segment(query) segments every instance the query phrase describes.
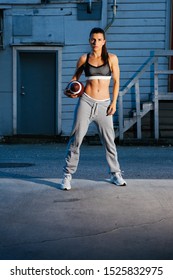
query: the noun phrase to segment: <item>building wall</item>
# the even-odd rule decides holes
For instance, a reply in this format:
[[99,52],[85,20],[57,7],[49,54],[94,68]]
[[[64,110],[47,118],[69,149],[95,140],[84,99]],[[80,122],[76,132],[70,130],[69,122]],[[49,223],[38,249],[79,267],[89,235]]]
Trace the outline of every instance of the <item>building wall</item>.
[[[134,75],[139,72],[141,66],[145,64],[149,57],[153,55],[153,52],[158,50],[169,49],[169,42],[167,36],[167,31],[169,27],[167,19],[169,14],[170,1],[164,0],[147,0],[143,1],[137,0],[132,1],[122,0],[117,0],[117,9],[116,16],[114,21],[106,33],[107,37],[107,46],[109,51],[117,55],[119,59],[121,74],[121,89],[131,80]],[[71,47],[71,38],[70,41],[70,46],[66,46],[65,51],[68,47],[66,58],[66,51],[64,52],[64,56],[67,66],[64,70],[64,75],[66,72],[67,76],[64,76],[64,85],[66,84],[69,78],[68,74],[76,69],[74,68],[76,60],[82,52],[86,52],[89,50],[88,46],[88,42],[84,39],[85,44],[79,44],[82,51],[81,53],[78,52],[79,48],[77,44]],[[141,98],[142,101],[148,101],[152,94],[154,85],[152,67],[142,78],[140,82]],[[74,106],[76,100],[70,100],[66,98],[63,98],[64,109],[63,114],[64,134],[69,133],[72,122]],[[134,101],[135,99],[133,88],[124,98],[124,109],[126,116],[133,109],[135,105]],[[112,7],[114,1],[109,0],[107,7],[107,22],[106,22],[100,26],[104,28],[112,21],[113,14]],[[167,76],[161,76],[159,83],[159,87],[161,91],[167,91],[168,81]],[[166,58],[160,59],[161,69],[164,69],[168,67],[168,62]],[[116,123],[118,117],[118,111],[114,118]],[[88,133],[95,133],[94,127]],[[69,50],[73,53],[69,56]],[[70,64],[69,63],[69,57],[71,58]],[[83,25],[87,25],[85,21]],[[69,65],[73,68],[69,69]]]
[[[121,1],[117,1],[118,4],[116,17],[114,22],[107,32],[108,47],[113,53],[117,53],[119,58],[121,73],[121,90],[130,81],[135,74],[139,72],[141,67],[145,64],[148,58],[153,55],[153,51],[168,49],[170,48],[168,39],[169,35],[168,30],[170,29],[169,24],[170,0],[146,0],[142,1],[138,0],[131,1],[123,0]],[[141,100],[146,101],[148,100],[153,92],[153,73],[151,68],[142,78],[140,82]],[[130,108],[134,108],[134,88],[124,97],[124,103],[125,113],[128,114]],[[166,76],[161,76],[159,84],[161,91],[167,91],[167,83],[168,81]],[[160,58],[160,70],[164,69],[168,67],[168,61],[164,58]],[[108,10],[108,20],[111,21],[111,7],[112,1],[109,1]]]
[[[112,19],[113,14],[112,7],[114,1],[110,0],[106,1],[102,1],[102,13],[101,20],[89,19],[77,20],[77,1],[52,1],[52,3],[45,4],[39,0],[21,0],[0,0],[0,8],[4,9],[4,50],[0,50],[0,135],[13,135],[13,107],[12,48],[13,45],[50,45],[54,44],[62,46],[62,89],[64,89],[74,72],[77,60],[82,53],[89,52],[88,37],[91,28],[98,26],[105,28]],[[109,51],[118,55],[120,64],[121,74],[121,88],[123,88],[132,77],[140,68],[152,54],[153,50],[161,50],[169,47],[169,42],[167,39],[167,31],[169,28],[167,18],[170,6],[170,0],[135,0],[131,1],[127,0],[117,0],[117,10],[115,19],[106,33],[107,37],[107,46]],[[77,100],[70,99],[64,96],[62,91],[58,93],[62,96],[62,122],[61,133],[64,135],[69,135],[71,129],[73,118],[73,113]],[[141,82],[141,96],[142,100],[147,100],[152,91],[153,83],[153,78],[150,71],[146,73]],[[124,104],[127,113],[134,107],[134,95],[133,90],[126,95]],[[160,87],[167,88],[167,78],[163,77]],[[166,60],[161,60],[161,67],[165,68],[168,65]],[[95,133],[94,128],[91,128],[89,133]],[[84,75],[80,80],[85,81]]]

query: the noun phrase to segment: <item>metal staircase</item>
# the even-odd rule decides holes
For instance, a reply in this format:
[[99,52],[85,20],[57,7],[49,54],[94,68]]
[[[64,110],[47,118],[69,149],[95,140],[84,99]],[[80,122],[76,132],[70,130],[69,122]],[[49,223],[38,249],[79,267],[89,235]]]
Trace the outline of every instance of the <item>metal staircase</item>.
[[[168,70],[158,71],[158,58],[167,56],[168,57],[173,56],[173,51],[169,50],[170,51],[165,51],[155,52],[154,56],[150,57],[140,71],[128,84],[123,90],[119,92],[119,125],[115,129],[115,137],[119,137],[120,141],[124,139],[124,133],[128,130],[136,123],[137,129],[137,139],[141,139],[142,137],[141,124],[141,120],[149,111],[154,110],[154,131],[155,139],[158,140],[159,138],[159,100],[173,100],[173,93],[159,93],[159,86],[158,77],[160,74],[164,75],[164,74],[168,75],[173,74],[173,70]],[[148,70],[151,65],[154,65],[154,71],[153,75],[154,79],[154,93],[152,99],[147,102],[141,102],[139,81],[143,74]],[[131,118],[124,117],[123,102],[123,98],[127,92],[134,86],[135,88],[135,109],[131,113]]]

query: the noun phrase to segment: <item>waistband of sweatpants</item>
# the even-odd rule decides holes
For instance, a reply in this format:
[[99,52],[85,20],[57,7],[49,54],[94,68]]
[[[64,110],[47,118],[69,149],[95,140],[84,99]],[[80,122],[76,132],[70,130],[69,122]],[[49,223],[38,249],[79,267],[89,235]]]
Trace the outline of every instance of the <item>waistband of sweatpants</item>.
[[110,104],[110,98],[106,100],[97,100],[90,97],[84,92],[82,96],[81,95],[81,99],[90,103],[91,104],[96,104],[94,103],[108,105]]

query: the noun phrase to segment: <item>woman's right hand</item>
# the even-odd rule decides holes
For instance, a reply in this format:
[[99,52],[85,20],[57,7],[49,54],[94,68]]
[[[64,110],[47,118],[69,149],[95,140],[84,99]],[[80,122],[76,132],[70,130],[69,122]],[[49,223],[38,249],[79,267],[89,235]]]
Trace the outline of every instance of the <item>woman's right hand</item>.
[[78,96],[79,95],[72,94],[69,90],[65,89],[64,92],[65,95],[70,98],[77,98]]

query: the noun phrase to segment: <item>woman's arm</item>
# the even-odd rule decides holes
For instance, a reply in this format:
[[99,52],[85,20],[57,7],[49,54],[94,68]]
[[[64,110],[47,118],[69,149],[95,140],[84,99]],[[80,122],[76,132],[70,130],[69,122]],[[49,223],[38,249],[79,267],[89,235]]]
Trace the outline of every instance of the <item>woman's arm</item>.
[[119,64],[117,56],[113,54],[109,54],[110,67],[111,67],[113,82],[113,88],[112,97],[112,101],[107,112],[108,115],[113,115],[116,111],[117,98],[118,98],[119,91],[120,73]]
[[74,80],[79,80],[80,77],[83,71],[83,67],[86,61],[86,54],[85,54],[81,56],[77,62],[76,69],[76,70],[71,80],[71,81]]
[[[77,62],[76,69],[76,70],[72,78],[69,83],[72,81],[76,80],[80,80],[79,79],[83,71],[83,65],[85,64],[86,60],[86,55],[82,55],[84,56],[81,56]],[[68,93],[67,87],[64,92],[65,95],[72,98],[77,98],[78,96],[76,95],[72,95],[69,91]]]

